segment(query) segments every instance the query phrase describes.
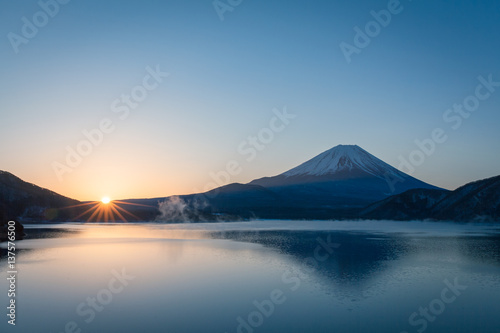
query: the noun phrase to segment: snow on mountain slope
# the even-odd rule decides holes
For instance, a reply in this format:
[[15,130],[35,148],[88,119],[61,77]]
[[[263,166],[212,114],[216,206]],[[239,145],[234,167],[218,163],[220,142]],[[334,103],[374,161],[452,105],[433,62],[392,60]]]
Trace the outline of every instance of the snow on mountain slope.
[[457,189],[448,195],[448,196],[433,207],[433,217],[439,219],[459,221],[488,220],[500,221],[500,176],[494,177],[469,183]]
[[356,145],[339,145],[331,149],[296,167],[282,174],[284,177],[303,176],[323,176],[344,171],[352,171],[356,169],[364,171],[368,174],[380,178],[384,178],[385,176],[402,177],[404,178],[408,176],[398,170],[367,152],[363,149]]
[[421,181],[394,168],[356,145],[339,145],[280,175],[253,180],[249,185],[258,185],[270,189],[290,198],[296,198],[292,205],[303,205],[306,201],[312,205],[339,206],[362,206],[411,189],[421,188],[438,189],[434,186]]
[[400,194],[392,196],[383,200],[370,205],[363,209],[359,214],[360,217],[367,219],[379,219],[400,220],[423,219],[430,217],[429,211],[436,205],[436,203],[444,199],[451,191],[446,190],[426,189],[412,189]]

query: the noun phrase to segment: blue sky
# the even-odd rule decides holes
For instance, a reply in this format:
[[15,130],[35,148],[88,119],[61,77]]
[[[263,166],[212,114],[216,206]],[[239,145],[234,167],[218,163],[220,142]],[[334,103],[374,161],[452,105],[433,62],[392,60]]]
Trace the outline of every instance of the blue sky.
[[[23,16],[32,23],[41,8],[38,1],[1,1],[0,86],[2,97],[0,101],[0,170],[7,170],[26,180],[82,200],[98,199],[106,194],[114,198],[147,197],[192,193],[213,181],[210,174],[225,171],[228,161],[236,161],[240,167],[229,182],[248,182],[255,178],[281,173],[338,144],[356,144],[396,167],[418,149],[414,141],[428,139],[435,128],[442,128],[448,138],[416,167],[413,176],[438,186],[453,189],[467,182],[500,174],[499,131],[500,87],[489,95],[455,130],[442,118],[446,111],[475,93],[479,76],[500,82],[500,6],[497,1],[400,1],[398,14],[391,14],[391,21],[348,63],[339,45],[343,42],[354,45],[355,26],[364,31],[366,24],[374,20],[371,11],[388,10],[388,1],[285,1],[243,0],[220,18],[211,1],[73,1],[59,5],[59,11],[30,38],[15,51],[9,38],[10,33],[23,37]],[[97,128],[102,119],[112,119],[114,128],[71,171],[58,176],[54,169],[54,162],[66,165],[67,146],[75,148],[85,137],[81,131]],[[148,71],[157,67],[169,73],[123,121],[111,109],[111,103],[141,84]],[[237,151],[240,145],[266,128],[275,115],[272,110],[285,108],[294,117],[251,161]]]

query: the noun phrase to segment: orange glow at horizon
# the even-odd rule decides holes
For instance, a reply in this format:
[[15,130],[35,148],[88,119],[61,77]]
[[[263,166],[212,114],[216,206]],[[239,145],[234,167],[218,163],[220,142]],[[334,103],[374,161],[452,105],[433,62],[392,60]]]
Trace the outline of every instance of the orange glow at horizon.
[[64,209],[87,206],[91,206],[90,207],[71,220],[76,221],[83,218],[87,222],[128,222],[130,218],[138,222],[142,219],[120,206],[124,205],[148,207],[153,207],[148,205],[134,204],[117,200],[111,201],[109,197],[105,197],[100,201],[96,201],[65,207]]
[[[182,170],[165,168],[163,171],[139,166],[134,169],[148,170],[145,172],[133,172],[129,170],[125,171],[120,169],[111,171],[104,167],[90,171],[83,167],[77,169],[61,183],[49,177],[31,177],[21,174],[15,175],[26,181],[51,190],[57,193],[82,202],[89,201],[101,201],[103,196],[120,200],[144,198],[159,198],[174,195],[182,195],[202,192],[207,183],[213,182],[207,173],[196,170],[192,173]],[[239,181],[235,177],[234,181]]]

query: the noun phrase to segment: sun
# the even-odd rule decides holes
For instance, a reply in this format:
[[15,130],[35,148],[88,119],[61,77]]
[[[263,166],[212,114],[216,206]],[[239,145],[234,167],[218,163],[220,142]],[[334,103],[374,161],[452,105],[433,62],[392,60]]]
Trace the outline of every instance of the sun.
[[[151,208],[156,208],[156,206],[138,204],[116,200],[111,200],[107,195],[99,201],[84,202],[76,205],[64,207],[64,209],[83,207],[81,212],[77,210],[78,215],[72,219],[75,221],[81,221],[81,219],[87,220],[87,222],[128,222],[127,216],[135,221],[139,221],[142,219],[122,206],[146,207]],[[89,206],[89,209],[83,208],[85,206]]]

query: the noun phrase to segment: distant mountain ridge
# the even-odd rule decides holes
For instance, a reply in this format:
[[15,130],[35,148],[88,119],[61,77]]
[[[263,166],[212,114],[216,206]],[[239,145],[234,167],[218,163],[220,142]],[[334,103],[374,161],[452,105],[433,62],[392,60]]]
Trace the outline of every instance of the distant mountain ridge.
[[12,219],[31,220],[37,221],[42,220],[49,220],[57,217],[66,218],[70,218],[69,214],[62,214],[56,209],[79,204],[79,201],[65,197],[49,190],[24,181],[10,173],[5,171],[0,171],[0,218],[4,220]]
[[497,176],[469,183],[459,188],[452,192],[445,198],[436,204],[432,209],[431,218],[443,220],[450,219],[463,221],[468,220],[496,220],[500,221],[500,176]]
[[408,220],[419,219],[425,219],[429,218],[430,211],[435,205],[446,197],[451,192],[446,190],[424,189],[413,189],[377,202],[370,205],[363,209],[359,214],[361,218],[374,219]]
[[[410,189],[418,188],[439,189],[434,186],[421,181],[400,171],[372,155],[357,145],[339,145],[324,152],[302,164],[277,176],[260,178],[248,183],[252,185],[258,185],[274,191],[298,199],[293,201],[293,205],[312,201],[331,208],[358,208],[382,199],[394,194],[398,194]],[[391,182],[394,178],[398,182]]]
[[[439,188],[421,181],[404,173],[375,157],[356,145],[338,145],[301,164],[294,168],[274,177],[266,177],[254,180],[247,184],[229,184],[205,193],[180,196],[192,216],[196,210],[202,215],[229,216],[238,216],[244,218],[286,219],[312,219],[357,218],[359,210],[370,204],[410,189],[418,188],[440,190]],[[200,202],[203,202],[203,209],[196,208]]]
[[[467,184],[454,191],[445,190],[423,182],[400,171],[377,158],[356,145],[340,145],[324,152],[302,164],[279,175],[257,179],[247,184],[228,184],[205,193],[157,198],[124,200],[135,221],[193,222],[250,219],[383,219],[398,220],[423,219],[461,221],[500,221],[500,176]],[[73,221],[78,218],[85,220],[86,216],[81,214],[88,208],[78,201],[26,182],[7,172],[0,170],[0,219],[18,219],[24,222],[59,221]]]
[[420,220],[424,219],[458,221],[500,221],[500,176],[497,176],[469,183],[453,191],[421,189],[411,190],[370,205],[360,212],[360,217],[367,219],[385,219],[408,220]]

